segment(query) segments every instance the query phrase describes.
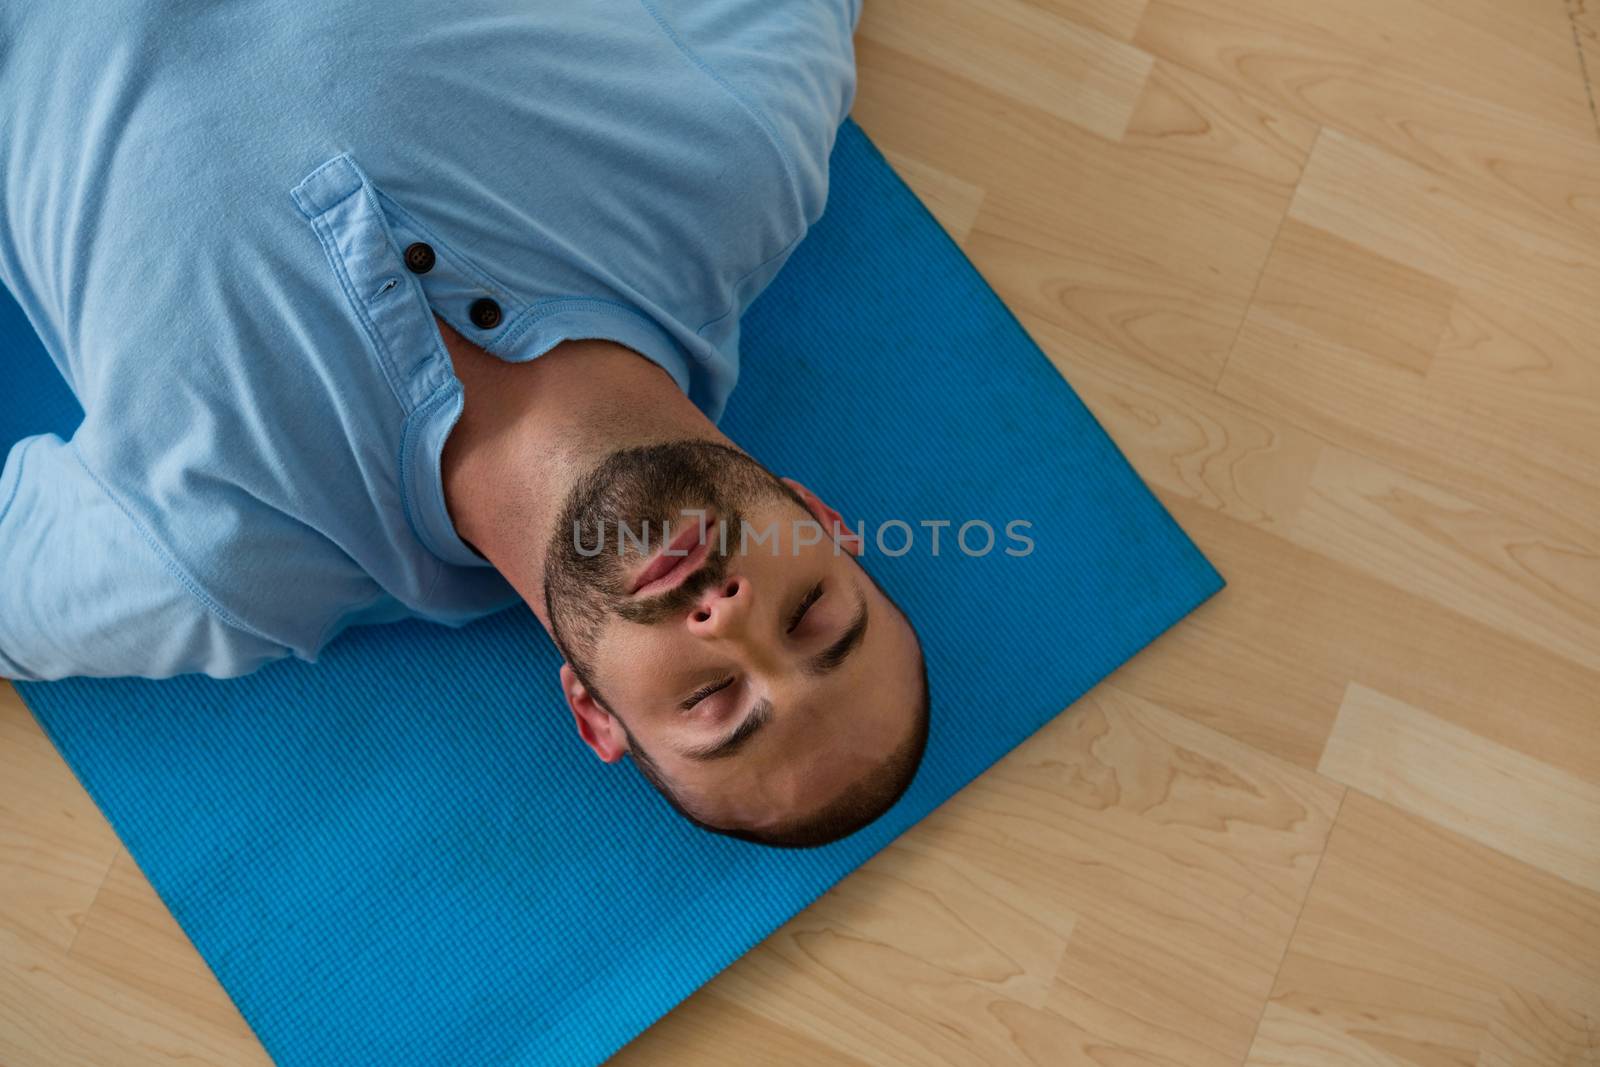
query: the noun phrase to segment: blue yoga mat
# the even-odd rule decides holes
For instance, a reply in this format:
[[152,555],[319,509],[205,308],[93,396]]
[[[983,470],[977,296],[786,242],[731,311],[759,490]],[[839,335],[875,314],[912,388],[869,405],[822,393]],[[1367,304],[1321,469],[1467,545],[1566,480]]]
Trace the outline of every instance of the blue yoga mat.
[[[871,530],[891,518],[911,522],[920,544],[897,558],[869,546],[864,562],[921,629],[932,695],[932,729],[923,768],[896,807],[865,831],[819,850],[781,851],[705,833],[680,820],[628,762],[603,766],[580,741],[556,688],[557,654],[531,614],[520,606],[458,630],[414,622],[350,630],[313,665],[285,660],[245,679],[75,680],[18,686],[27,703],[273,1057],[281,1064],[591,1064],[600,1062],[1018,744],[1222,586],[1222,579],[1148,490],[1032,340],[856,124],[839,129],[827,212],[742,322],[743,375],[723,428],[777,473],[796,476]],[[76,408],[14,306],[0,311],[0,340],[12,389],[0,399],[0,451],[25,432],[70,432]],[[1000,534],[989,555],[966,555],[953,543],[957,526],[982,519]],[[1027,520],[1032,553],[1007,556],[1004,525]],[[923,520],[949,520],[938,556],[930,554]]]

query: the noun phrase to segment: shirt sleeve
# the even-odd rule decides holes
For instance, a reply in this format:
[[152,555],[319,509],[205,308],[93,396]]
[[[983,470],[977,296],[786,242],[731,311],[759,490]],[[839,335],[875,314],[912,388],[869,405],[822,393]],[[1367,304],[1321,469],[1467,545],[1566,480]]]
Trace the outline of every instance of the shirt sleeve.
[[72,676],[139,676],[155,678],[198,672],[217,677],[234,677],[291,654],[288,648],[228,622],[207,606],[77,458],[73,444],[49,433],[25,438],[13,445],[0,474],[0,677],[38,682]]

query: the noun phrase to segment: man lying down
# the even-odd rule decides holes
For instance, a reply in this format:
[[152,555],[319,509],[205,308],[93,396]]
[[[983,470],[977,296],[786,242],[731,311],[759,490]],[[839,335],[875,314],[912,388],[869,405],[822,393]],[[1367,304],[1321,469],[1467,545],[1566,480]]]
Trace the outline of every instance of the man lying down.
[[[861,0],[476,0],[455,6],[408,0],[332,4],[56,0],[0,8],[0,271],[87,413],[71,441],[41,434],[14,446],[0,475],[0,676],[34,680],[76,675],[241,675],[288,655],[311,661],[347,627],[418,617],[454,626],[525,601],[565,656],[558,683],[583,741],[607,764],[627,755],[681,814],[710,831],[784,848],[826,844],[871,823],[909,786],[927,740],[928,698],[919,642],[907,619],[860,566],[848,524],[804,485],[776,477],[715,428],[739,373],[739,320],[825,209],[830,148],[856,92],[852,38]],[[838,432],[806,423],[801,403],[781,415],[801,434]]]

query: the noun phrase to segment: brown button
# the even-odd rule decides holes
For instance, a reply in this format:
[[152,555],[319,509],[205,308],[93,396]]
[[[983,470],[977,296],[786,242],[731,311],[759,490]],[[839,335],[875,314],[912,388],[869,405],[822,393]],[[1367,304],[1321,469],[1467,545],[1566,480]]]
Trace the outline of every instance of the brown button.
[[414,273],[423,274],[431,270],[435,263],[436,257],[434,252],[430,245],[422,242],[414,242],[405,249],[404,256],[405,266]]
[[495,328],[501,321],[502,315],[501,309],[497,302],[489,298],[480,298],[469,307],[469,316],[473,324],[481,329],[488,330]]

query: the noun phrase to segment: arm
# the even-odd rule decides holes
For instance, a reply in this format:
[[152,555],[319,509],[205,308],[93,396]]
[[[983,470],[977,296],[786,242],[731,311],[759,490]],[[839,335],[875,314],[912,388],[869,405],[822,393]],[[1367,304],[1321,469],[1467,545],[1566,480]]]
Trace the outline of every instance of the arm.
[[0,475],[0,677],[38,681],[78,675],[163,677],[198,671],[218,677],[238,676],[291,653],[286,647],[223,621],[190,591],[136,525],[105,492],[78,459],[71,443],[51,434],[24,438],[12,447]]

